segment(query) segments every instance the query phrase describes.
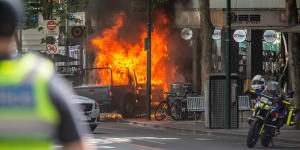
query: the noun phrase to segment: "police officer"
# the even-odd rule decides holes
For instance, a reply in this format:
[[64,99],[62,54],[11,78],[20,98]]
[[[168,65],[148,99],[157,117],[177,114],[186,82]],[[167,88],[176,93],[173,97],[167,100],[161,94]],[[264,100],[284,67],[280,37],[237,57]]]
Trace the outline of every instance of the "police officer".
[[20,58],[15,58],[11,56],[10,45],[12,44],[14,35],[18,22],[23,16],[24,6],[22,0],[0,0],[0,88],[0,150],[46,150],[54,148],[54,144],[62,145],[64,150],[82,150],[87,149],[87,145],[83,142],[86,136],[87,129],[77,121],[78,113],[70,104],[70,99],[73,94],[71,89],[65,82],[55,74],[53,64],[49,61],[32,54],[24,56]]

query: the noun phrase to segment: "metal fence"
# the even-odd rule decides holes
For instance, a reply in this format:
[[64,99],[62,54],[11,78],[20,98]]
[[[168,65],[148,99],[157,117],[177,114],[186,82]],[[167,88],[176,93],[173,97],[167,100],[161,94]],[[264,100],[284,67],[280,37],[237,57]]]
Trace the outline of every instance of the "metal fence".
[[239,106],[239,110],[242,111],[246,111],[251,110],[250,97],[248,96],[238,96]]
[[[201,112],[205,111],[205,98],[201,96],[194,96],[192,97],[187,97],[187,107],[188,111],[195,112]],[[248,96],[238,96],[238,99],[239,111],[247,111],[251,110],[252,107],[251,106],[250,97]]]
[[187,97],[187,107],[188,111],[198,112],[205,111],[205,101],[204,97],[198,96],[196,97]]

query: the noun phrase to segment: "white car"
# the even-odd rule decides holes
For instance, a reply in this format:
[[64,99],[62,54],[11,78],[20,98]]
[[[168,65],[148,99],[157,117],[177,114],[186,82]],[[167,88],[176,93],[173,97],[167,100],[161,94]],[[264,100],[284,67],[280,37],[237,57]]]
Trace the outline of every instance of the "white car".
[[98,104],[93,100],[89,98],[76,95],[75,94],[72,98],[74,103],[80,107],[82,111],[81,120],[86,121],[89,125],[92,132],[95,130],[99,123],[100,119],[100,109]]

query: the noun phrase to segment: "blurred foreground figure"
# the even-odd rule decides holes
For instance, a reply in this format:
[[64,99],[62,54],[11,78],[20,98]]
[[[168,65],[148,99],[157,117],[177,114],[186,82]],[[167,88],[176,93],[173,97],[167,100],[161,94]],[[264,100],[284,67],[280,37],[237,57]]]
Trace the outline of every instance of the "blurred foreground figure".
[[19,58],[15,58],[11,57],[11,52],[9,48],[15,33],[18,22],[23,16],[23,0],[0,0],[0,89],[0,150],[49,150],[55,148],[54,144],[61,144],[65,150],[85,150],[87,148],[83,141],[88,129],[81,125],[77,118],[79,113],[73,109],[70,99],[73,94],[71,88],[61,79],[55,74],[53,64],[49,61],[32,54]]

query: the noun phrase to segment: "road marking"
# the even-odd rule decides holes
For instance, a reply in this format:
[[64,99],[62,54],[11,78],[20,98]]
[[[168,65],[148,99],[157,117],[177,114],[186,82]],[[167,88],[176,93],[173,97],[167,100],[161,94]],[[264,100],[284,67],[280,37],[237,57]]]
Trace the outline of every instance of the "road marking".
[[94,148],[107,149],[115,149],[117,147],[107,146],[98,146]]
[[212,141],[214,139],[201,138],[196,138],[196,140],[203,141]]
[[102,127],[99,128],[101,129],[114,130],[126,130],[128,129],[115,128]]
[[126,144],[131,146],[140,147],[145,149],[158,150],[164,150],[166,149],[162,149],[157,147],[152,147],[143,145],[135,144],[125,142],[121,144]]
[[161,144],[167,144],[165,143],[164,143],[156,141],[148,140],[143,140],[145,141],[154,143]]
[[120,143],[127,142],[131,142],[131,139],[125,138],[105,138],[101,139],[92,139],[88,140],[88,144],[96,144],[103,145],[107,144]]
[[[113,149],[116,147],[110,146],[107,145],[114,144],[125,144],[138,147],[141,147],[145,149],[159,150],[163,150],[163,149],[156,147],[144,146],[146,145],[133,144],[133,140],[135,140],[149,142],[157,144],[162,144],[160,145],[167,144],[163,141],[178,140],[180,140],[180,138],[169,138],[151,137],[126,137],[120,138],[111,137],[107,137],[103,138],[98,138],[88,139],[86,143],[92,147],[102,149]],[[57,148],[59,148],[58,146]]]
[[181,138],[166,138],[152,137],[126,137],[130,139],[141,140],[145,139],[148,140],[178,140]]

